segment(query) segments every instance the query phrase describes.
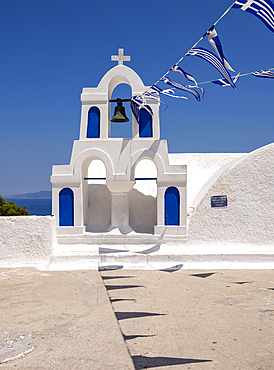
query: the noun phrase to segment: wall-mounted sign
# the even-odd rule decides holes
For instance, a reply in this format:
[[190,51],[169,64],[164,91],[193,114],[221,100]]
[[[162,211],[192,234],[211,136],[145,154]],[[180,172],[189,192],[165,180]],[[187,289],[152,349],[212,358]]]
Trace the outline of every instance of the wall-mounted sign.
[[212,196],[211,199],[211,207],[226,207],[227,205],[227,195],[221,195],[219,196]]

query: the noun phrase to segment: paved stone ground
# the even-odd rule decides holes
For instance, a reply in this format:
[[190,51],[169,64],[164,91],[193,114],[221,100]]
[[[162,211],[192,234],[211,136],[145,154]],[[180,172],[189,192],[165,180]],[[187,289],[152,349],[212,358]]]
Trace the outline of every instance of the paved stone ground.
[[[32,269],[0,270],[0,332],[2,336],[0,355],[0,362],[16,355],[16,349],[10,348],[15,344],[20,343],[20,335],[27,339],[30,333],[33,340],[30,347],[25,346],[25,350],[35,348],[24,357],[0,364],[0,369],[36,370],[53,369],[63,370],[110,369],[134,369],[132,360],[128,353],[127,349],[98,271],[42,272]],[[24,352],[22,344],[17,350],[17,354]]]
[[181,270],[172,272],[160,271],[130,271],[126,270],[106,271],[40,272],[34,269],[0,270],[0,345],[0,361],[9,356],[15,356],[17,352],[31,351],[23,357],[1,364],[0,369],[56,369],[60,370],[89,369],[184,369],[267,370],[274,369],[274,270]]

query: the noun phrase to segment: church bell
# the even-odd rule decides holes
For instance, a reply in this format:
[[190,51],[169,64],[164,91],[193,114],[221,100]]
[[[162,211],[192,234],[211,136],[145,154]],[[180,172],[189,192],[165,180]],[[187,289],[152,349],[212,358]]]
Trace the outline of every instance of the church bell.
[[125,107],[122,104],[122,99],[118,98],[117,99],[117,105],[115,108],[113,117],[111,118],[111,122],[122,123],[128,122],[129,120],[126,115],[125,111]]

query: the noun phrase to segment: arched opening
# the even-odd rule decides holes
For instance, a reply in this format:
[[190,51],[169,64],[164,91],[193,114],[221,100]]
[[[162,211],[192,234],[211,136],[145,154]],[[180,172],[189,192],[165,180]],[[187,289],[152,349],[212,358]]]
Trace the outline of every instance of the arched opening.
[[88,116],[87,134],[87,138],[99,138],[100,136],[100,111],[98,107],[94,106],[89,109]]
[[157,169],[155,163],[149,159],[145,158],[140,160],[137,164],[135,168],[135,178],[136,182],[130,194],[130,211],[129,215],[130,225],[134,230],[136,232],[153,234],[155,226],[157,222],[157,203],[156,199],[157,195]]
[[73,191],[69,188],[65,188],[60,191],[59,196],[59,225],[62,226],[74,226],[74,196]]
[[95,159],[91,161],[88,168],[88,184],[106,184],[106,169],[103,161],[99,159]]
[[170,187],[166,189],[165,196],[165,225],[170,226],[179,226],[180,222],[180,195],[178,189],[174,187]]
[[[111,125],[110,130],[110,137],[113,138],[132,138],[132,115],[130,106],[130,102],[123,102],[123,105],[125,108],[126,115],[129,120],[128,122],[124,123],[120,123],[110,122]],[[131,99],[132,95],[131,87],[127,84],[124,83],[120,84],[114,89],[112,93],[111,100],[118,99],[116,98],[127,99]],[[113,102],[112,102],[110,106],[110,120],[114,114],[114,110],[117,104]]]
[[111,221],[111,194],[108,189],[106,185],[106,169],[105,165],[103,161],[99,159],[95,159],[90,162],[88,167],[86,180],[88,183],[87,210],[86,221],[85,223],[87,232],[105,232],[109,228]]
[[153,136],[152,129],[152,116],[146,109],[142,108],[141,108],[140,112],[139,131],[139,136],[140,138],[151,137]]

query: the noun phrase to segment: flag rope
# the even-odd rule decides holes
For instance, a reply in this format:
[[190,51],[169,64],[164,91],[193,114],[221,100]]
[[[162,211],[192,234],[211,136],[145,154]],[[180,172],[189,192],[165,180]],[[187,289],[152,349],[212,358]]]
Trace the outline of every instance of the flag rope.
[[233,6],[237,1],[235,1],[223,14],[213,25],[214,28],[218,22],[230,11]]
[[[248,75],[252,75],[254,73],[259,71],[255,71],[253,72],[246,73],[244,74],[240,74],[236,76],[232,76],[232,78],[239,77],[247,76]],[[218,81],[215,79],[213,80],[207,81],[198,83],[198,85],[206,84],[208,83],[212,83],[214,81]],[[274,68],[269,68],[271,69],[263,69],[269,71],[274,70]]]
[[[185,52],[185,55],[179,59],[179,60],[175,65],[175,66],[179,64],[185,57],[191,49],[195,48],[199,43],[199,42],[203,40],[203,39],[207,34],[208,30],[192,47],[186,54]],[[215,27],[218,22],[228,13],[236,2],[236,0],[223,14],[213,25],[213,26],[209,28],[209,30]]]
[[[202,41],[207,34],[208,30],[188,51],[188,52],[183,55],[174,66],[169,69],[158,81],[153,84],[155,85],[160,82],[161,79],[167,76],[172,69],[172,68],[176,66],[183,60],[190,50],[194,48],[198,45],[200,41]],[[209,30],[216,26],[216,25],[231,9],[236,2],[235,0],[233,3],[222,15],[213,25],[213,26],[209,28]],[[146,91],[140,95],[144,95],[147,91]]]

